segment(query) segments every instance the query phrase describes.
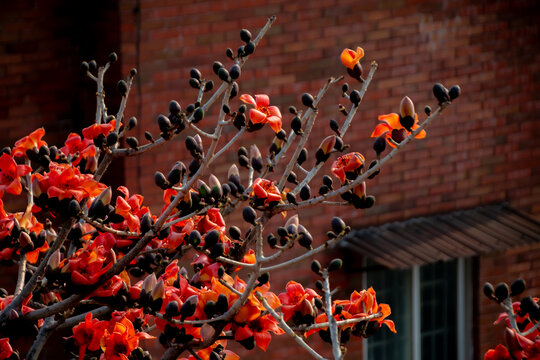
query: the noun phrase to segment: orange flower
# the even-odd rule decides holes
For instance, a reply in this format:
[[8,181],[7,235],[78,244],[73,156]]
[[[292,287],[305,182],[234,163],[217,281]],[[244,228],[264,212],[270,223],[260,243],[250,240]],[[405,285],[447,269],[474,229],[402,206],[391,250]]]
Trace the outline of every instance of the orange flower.
[[304,300],[306,300],[311,303],[315,297],[321,298],[313,289],[308,288],[304,289],[302,285],[294,281],[289,281],[286,286],[286,292],[278,294],[278,298],[282,304],[281,309],[285,321],[293,317],[294,313],[298,312],[303,314],[305,312],[303,308],[305,307]]
[[79,360],[84,359],[84,355],[87,347],[91,351],[97,351],[100,347],[100,340],[107,326],[107,321],[100,321],[97,319],[92,319],[92,313],[88,312],[85,317],[85,320],[74,327],[73,328],[73,337],[77,346],[79,346]]
[[363,155],[357,152],[353,152],[341,156],[337,158],[332,165],[331,170],[334,175],[341,180],[342,184],[345,180],[347,172],[353,172],[362,167],[364,163],[365,159]]
[[83,137],[87,139],[92,139],[96,138],[99,134],[101,134],[105,136],[107,135],[115,128],[116,120],[112,120],[111,122],[103,124],[94,124],[82,130]]
[[81,159],[85,159],[96,155],[96,148],[92,140],[88,139],[82,139],[79,135],[75,133],[70,133],[65,143],[65,146],[60,149],[65,155],[73,155],[78,153],[79,157],[71,163],[75,166],[79,163]]
[[11,154],[15,157],[22,156],[26,156],[26,150],[39,149],[42,145],[46,145],[48,144],[40,139],[46,134],[44,128],[39,128],[27,136],[24,137],[16,142]]
[[13,353],[13,349],[9,343],[9,338],[0,338],[0,360],[8,359]]
[[485,360],[512,360],[513,358],[506,347],[500,344],[499,343],[495,349],[489,349],[486,353],[484,359]]
[[236,329],[235,334],[235,340],[238,341],[249,350],[256,345],[265,352],[271,340],[271,336],[270,331],[277,335],[283,334],[284,330],[279,327],[275,319],[272,315],[268,314],[259,317],[243,326]]
[[282,120],[282,116],[279,109],[275,106],[269,106],[269,96],[264,94],[256,95],[254,99],[252,96],[247,94],[240,95],[240,100],[246,103],[253,105],[255,108],[250,110],[250,118],[252,123],[255,124],[261,123],[263,124],[268,122],[273,130],[277,133],[281,130]]
[[33,175],[33,179],[36,178],[39,184],[39,188],[42,192],[46,192],[49,197],[56,197],[60,200],[67,198],[74,198],[79,202],[83,199],[89,197],[94,197],[100,194],[107,186],[94,180],[91,174],[81,174],[78,168],[65,164],[57,164],[52,162],[49,167],[50,171],[44,175],[38,174]]
[[[373,132],[372,131],[371,137],[377,137],[386,133],[386,138],[389,145],[393,147],[396,147],[395,143],[399,143],[412,133],[408,131],[400,124],[400,115],[396,113],[390,113],[392,114],[380,115],[378,119],[383,123],[378,124]],[[414,123],[411,128],[414,132],[418,127],[418,116],[419,115],[415,114],[414,119]],[[426,134],[425,130],[423,130],[414,137],[420,139],[425,138]]]
[[348,48],[343,50],[341,54],[341,60],[343,64],[343,65],[352,70],[355,66],[364,56],[364,51],[361,47],[357,47],[356,51],[349,49]]
[[154,337],[142,332],[135,333],[133,325],[125,316],[121,321],[115,323],[111,334],[107,329],[104,335],[101,339],[101,347],[104,352],[100,359],[105,360],[128,360],[128,356],[138,345],[140,339],[150,339]]
[[19,195],[22,191],[22,186],[20,180],[20,176],[24,176],[32,171],[32,167],[25,165],[17,165],[11,156],[5,153],[4,152],[0,158],[0,196],[2,196],[4,191],[8,192],[15,195]]
[[281,194],[278,189],[273,182],[262,178],[257,178],[254,182],[252,187],[253,189],[251,195],[257,197],[255,198],[264,199],[264,204],[268,204],[272,202],[277,202],[281,201]]

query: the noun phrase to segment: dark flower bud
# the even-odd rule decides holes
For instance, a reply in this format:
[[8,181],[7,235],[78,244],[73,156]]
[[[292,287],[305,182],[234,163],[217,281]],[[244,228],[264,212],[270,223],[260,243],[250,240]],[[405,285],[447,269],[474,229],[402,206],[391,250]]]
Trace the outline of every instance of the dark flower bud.
[[92,60],[88,62],[89,67],[89,71],[93,71],[97,69],[97,64],[95,60]]
[[224,253],[224,244],[222,243],[217,243],[217,244],[213,246],[210,250],[210,252],[209,256],[212,258],[216,258],[223,255]]
[[21,231],[19,235],[19,243],[24,253],[31,251],[34,249],[34,244],[29,234],[24,231]]
[[223,68],[223,64],[221,62],[217,61],[215,61],[212,66],[213,70],[213,71],[217,76],[219,69]]
[[89,66],[87,62],[86,61],[82,61],[84,62],[81,62],[80,67],[81,74],[84,75],[89,71]]
[[307,160],[308,152],[306,148],[303,148],[299,154],[297,161],[298,165],[301,165]]
[[193,113],[193,112],[195,109],[195,105],[193,104],[189,104],[186,108],[186,113],[189,114]]
[[347,73],[353,78],[359,81],[359,82],[363,82],[363,80],[361,77],[363,73],[363,69],[361,64],[359,63],[358,63],[352,68],[354,69],[347,68]]
[[414,124],[414,119],[412,116],[406,115],[408,116],[402,117],[400,116],[399,120],[402,127],[406,129],[408,131],[412,131],[412,127]]
[[360,93],[356,90],[352,90],[349,95],[349,100],[355,105],[353,106],[358,106],[361,100]]
[[314,99],[312,95],[308,93],[303,93],[301,99],[302,102],[304,106],[311,108],[313,108]]
[[399,144],[400,143],[408,136],[407,131],[404,129],[393,129],[391,133],[391,137],[395,142]]
[[[180,168],[174,167],[173,167],[167,176],[167,180],[170,186],[173,186],[179,183],[180,180],[182,175],[182,171]],[[185,167],[184,170],[185,172]]]
[[192,123],[195,124],[202,120],[204,117],[205,113],[202,107],[198,107],[193,114],[193,116]]
[[133,149],[137,149],[139,146],[139,140],[136,140],[138,139],[131,136],[126,138],[126,145],[127,143],[129,147]]
[[77,200],[73,199],[72,199],[69,204],[68,207],[68,213],[73,217],[77,217],[79,216],[81,212],[81,208],[79,203]]
[[116,62],[118,59],[117,53],[113,52],[109,54],[109,61],[112,63]]
[[135,117],[131,117],[128,122],[128,127],[127,125],[128,130],[130,130],[136,127],[137,125],[137,119]]
[[154,178],[155,184],[159,187],[164,190],[169,188],[169,184],[164,174],[159,171],[156,171]]
[[198,158],[191,160],[190,164],[188,166],[189,174],[187,175],[191,176],[197,172],[200,167],[201,163],[201,160]]
[[257,280],[258,282],[257,286],[261,286],[267,283],[268,283],[270,275],[267,271],[259,276]]
[[244,47],[244,56],[246,56],[251,55],[254,51],[256,46],[254,45],[256,44],[250,41]]
[[377,155],[379,157],[382,152],[386,149],[386,142],[385,135],[381,135],[375,139],[373,146],[373,148]]
[[281,226],[277,228],[277,233],[280,238],[287,238],[289,235],[289,233],[285,227],[283,227]]
[[178,302],[174,300],[173,300],[166,305],[165,310],[165,314],[164,312],[165,317],[170,318],[180,315],[179,306]]
[[107,146],[111,146],[115,145],[118,140],[118,135],[117,133],[113,131],[108,134],[106,138],[106,144]]
[[244,207],[244,208],[242,213],[244,221],[245,221],[253,225],[255,225],[255,220],[257,216],[255,211],[252,207],[248,206]]
[[220,236],[219,230],[218,232],[217,230],[213,230],[205,234],[204,239],[205,240],[204,249],[207,249],[212,247],[218,243]]
[[194,230],[189,234],[188,239],[188,243],[196,247],[201,243],[202,237],[199,231],[195,230]]
[[228,70],[223,67],[219,69],[217,74],[220,79],[225,82],[230,82],[230,75]]
[[311,190],[308,184],[305,184],[301,189],[299,195],[301,199],[305,201],[309,199],[311,196]]
[[324,195],[330,192],[331,189],[327,186],[326,185],[322,185],[319,189],[319,195]]
[[509,294],[509,288],[507,284],[503,282],[501,283],[499,283],[495,288],[494,295],[498,302],[501,302],[508,298]]
[[433,87],[433,93],[435,97],[438,101],[439,105],[443,103],[451,101],[449,96],[448,91],[442,84],[438,83],[435,83]]
[[362,208],[370,208],[374,205],[376,200],[375,196],[371,195],[368,195],[364,200],[364,207]]
[[239,65],[238,64],[234,64],[229,71],[230,78],[231,77],[234,81],[234,79],[238,79],[241,75],[241,69]]
[[201,84],[200,81],[194,78],[190,78],[189,81],[190,88],[191,87],[195,89],[200,89]]
[[333,184],[333,181],[331,177],[327,175],[324,175],[322,180],[323,184],[330,188],[332,188]]
[[345,145],[344,147],[343,141],[340,136],[336,136],[335,139],[334,149],[341,152],[344,150],[345,150]]
[[313,260],[311,264],[311,269],[315,274],[320,275],[320,272],[322,267],[319,261],[317,260]]
[[340,218],[338,217],[334,217],[331,222],[332,229],[334,233],[339,234],[345,229],[346,225],[344,221]]
[[286,139],[287,134],[282,128],[276,135],[276,137],[280,140],[285,141]]
[[137,75],[137,70],[136,68],[132,68],[130,71],[130,76],[133,77]]
[[510,288],[511,291],[510,296],[517,296],[524,292],[525,290],[526,284],[524,280],[522,279],[519,279],[515,280],[511,283]]
[[246,118],[244,114],[242,113],[238,113],[235,117],[233,121],[233,125],[239,130],[246,125]]
[[323,282],[321,280],[317,280],[315,283],[315,285],[316,289],[322,292],[323,290]]
[[240,240],[241,238],[241,231],[238,227],[234,226],[231,226],[229,229],[229,234],[232,239],[236,240]]
[[158,125],[160,129],[161,132],[168,132],[172,127],[172,125],[169,119],[165,116],[161,114],[160,114],[157,119]]
[[231,48],[227,48],[225,53],[226,57],[232,60],[234,60],[234,54],[232,49]]
[[229,106],[226,104],[225,103],[222,107],[223,114],[224,112],[225,114],[229,115],[231,111]]
[[193,295],[188,298],[180,308],[180,312],[181,318],[182,321],[191,316],[194,314],[196,309],[198,300],[198,296],[197,295]]
[[425,106],[424,110],[425,114],[429,116],[431,114],[432,110],[430,106],[428,105],[426,106]]
[[179,103],[175,100],[171,100],[169,103],[169,112],[174,115],[178,116],[179,115],[181,111],[181,107]]
[[243,57],[244,55],[244,46],[239,46],[241,47],[238,47],[237,51],[238,57]]
[[258,172],[261,172],[263,166],[262,157],[260,152],[258,148],[254,143],[250,148],[250,163],[252,168]]
[[344,93],[348,92],[349,88],[349,87],[348,83],[344,83],[342,86],[342,92]]
[[343,306],[339,305],[337,305],[336,307],[335,305],[334,314],[336,315],[340,315],[343,310]]
[[267,237],[267,241],[270,247],[274,248],[277,244],[277,238],[271,232]]
[[128,90],[128,86],[126,82],[127,81],[121,80],[117,83],[117,88],[119,92],[122,96],[126,96]]
[[251,41],[252,36],[249,30],[245,29],[242,29],[240,32],[240,37],[243,42],[248,43]]
[[539,305],[534,300],[531,296],[527,296],[521,300],[520,307],[520,308],[523,312],[527,313],[531,316],[536,314],[540,309]]
[[238,84],[235,82],[233,82],[230,95],[229,100],[232,99],[238,94],[239,88]]
[[212,90],[214,86],[214,82],[211,80],[209,80],[205,82],[204,87],[204,92],[207,92]]
[[328,270],[329,272],[341,269],[343,262],[341,259],[337,258],[331,261],[328,266]]
[[146,212],[141,218],[140,223],[140,233],[143,234],[147,233],[151,228],[153,224],[153,220],[151,218],[150,213]]
[[298,185],[297,176],[293,171],[291,171],[288,176],[287,179],[287,181],[296,185]]
[[196,68],[192,68],[190,71],[190,77],[193,78],[198,79],[196,80],[201,80],[201,72]]
[[458,97],[460,96],[461,90],[459,85],[455,85],[450,88],[448,93],[451,101],[455,100]]
[[238,158],[239,165],[246,168],[249,168],[249,159],[244,155],[240,155]]
[[336,120],[332,119],[331,119],[329,123],[330,128],[339,136],[340,134],[339,128],[339,124]]
[[145,131],[144,135],[146,139],[147,140],[153,143],[156,140],[154,140],[152,135],[149,131]]
[[490,298],[490,300],[493,296],[494,292],[494,288],[492,284],[488,282],[486,282],[483,286],[483,291],[486,297]]
[[322,309],[324,305],[321,299],[316,297],[314,299],[314,303],[317,308],[317,309],[321,310]]
[[297,204],[296,197],[293,193],[289,192],[286,194],[286,198],[288,202],[296,205]]

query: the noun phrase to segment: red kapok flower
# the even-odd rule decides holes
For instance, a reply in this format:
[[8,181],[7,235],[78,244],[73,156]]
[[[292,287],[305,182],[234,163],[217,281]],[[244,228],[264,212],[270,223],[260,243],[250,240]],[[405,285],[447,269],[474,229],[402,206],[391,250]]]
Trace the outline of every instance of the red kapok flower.
[[32,171],[32,167],[25,165],[17,165],[11,156],[5,153],[4,152],[0,158],[0,196],[2,196],[4,191],[8,192],[15,195],[19,195],[22,191],[22,188],[20,180],[20,176],[24,176]]
[[15,143],[15,146],[12,151],[13,157],[26,156],[26,151],[33,149],[39,149],[43,145],[48,145],[40,139],[46,134],[44,128],[39,128],[30,134],[22,138]]
[[60,149],[65,155],[73,155],[78,153],[78,158],[71,163],[75,166],[83,159],[87,159],[88,158],[96,155],[96,148],[92,140],[86,138],[82,139],[79,135],[75,133],[70,133],[68,138],[65,142],[65,146]]
[[106,330],[104,335],[101,340],[101,347],[104,352],[100,359],[105,360],[128,360],[128,355],[139,345],[139,339],[150,339],[154,337],[142,332],[135,333],[133,325],[125,316],[121,321],[115,323],[111,334]]
[[495,349],[491,349],[487,351],[485,355],[484,360],[511,360],[513,359],[505,346],[499,344]]
[[343,64],[343,65],[352,70],[355,66],[364,56],[364,51],[361,47],[357,47],[356,51],[349,49],[348,48],[343,50],[341,54],[341,60]]
[[[400,123],[400,115],[396,113],[390,113],[392,114],[380,115],[378,120],[383,122],[376,126],[375,130],[372,132],[371,137],[377,137],[381,135],[386,133],[386,137],[387,141],[390,146],[395,147],[395,143],[399,143],[403,141],[411,132],[407,131]],[[418,127],[418,117],[415,113],[414,119],[414,123],[411,128],[414,132]],[[423,130],[414,137],[420,139],[425,138],[426,134],[426,130]]]
[[275,106],[269,106],[269,96],[264,94],[256,95],[254,99],[252,96],[247,94],[240,95],[240,100],[251,105],[255,106],[255,108],[250,110],[250,118],[253,124],[263,123],[263,124],[268,122],[273,130],[277,133],[281,130],[282,116],[279,109]]
[[296,311],[302,312],[303,302],[304,300],[308,300],[310,302],[316,297],[321,297],[312,289],[308,288],[304,289],[302,285],[294,281],[289,281],[286,286],[286,292],[278,294],[278,297],[281,303],[281,311],[283,314],[285,322],[286,321],[291,318]]
[[270,331],[277,335],[283,334],[284,332],[278,325],[276,320],[272,315],[268,314],[259,317],[243,326],[236,329],[235,334],[235,340],[240,341],[248,340],[252,337],[255,344],[265,352],[271,340],[271,336]]
[[341,156],[336,159],[332,165],[331,170],[334,175],[341,180],[342,184],[345,180],[346,176],[345,172],[353,172],[364,165],[365,159],[363,155],[357,152],[353,152]]
[[87,139],[93,139],[102,134],[105,136],[109,134],[115,127],[116,123],[115,119],[108,123],[102,124],[94,124],[82,130],[83,137]]
[[92,313],[88,312],[85,317],[85,320],[74,327],[73,328],[73,337],[77,346],[79,346],[79,360],[83,359],[87,347],[91,351],[97,351],[100,347],[100,340],[102,336],[107,325],[107,321],[101,321],[97,319],[92,319]]
[[0,360],[8,359],[12,354],[13,352],[13,350],[10,344],[9,343],[9,338],[0,338]]
[[252,195],[254,195],[260,199],[264,199],[264,203],[267,204],[276,201],[278,202],[281,201],[281,194],[278,189],[273,182],[262,178],[257,178],[254,182],[252,188],[253,188]]

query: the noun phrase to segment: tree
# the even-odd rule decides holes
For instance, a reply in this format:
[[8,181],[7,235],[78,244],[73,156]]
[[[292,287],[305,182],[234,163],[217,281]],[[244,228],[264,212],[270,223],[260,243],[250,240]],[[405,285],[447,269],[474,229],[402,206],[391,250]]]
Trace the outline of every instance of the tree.
[[[342,358],[345,343],[352,337],[368,337],[384,325],[395,332],[388,305],[378,303],[373,288],[353,292],[347,300],[334,300],[329,274],[342,266],[340,258],[323,265],[314,259],[310,268],[321,277],[314,290],[292,281],[278,294],[270,290],[270,273],[320,253],[346,236],[350,229],[340,218],[328,219],[328,240],[314,240],[297,215],[290,216],[275,230],[266,226],[271,218],[314,206],[331,205],[367,208],[374,205],[375,197],[367,194],[366,181],[378,175],[382,166],[413,139],[425,137],[425,129],[460,93],[460,87],[435,84],[433,90],[439,108],[433,111],[426,106],[427,117],[420,124],[412,100],[405,96],[401,101],[400,112],[379,116],[380,124],[373,130],[375,158],[368,164],[365,156],[349,148],[343,141],[378,66],[374,61],[365,75],[360,61],[364,55],[362,48],[343,50],[341,60],[358,89],[343,82],[342,95],[351,102],[349,107],[339,106],[344,122],[330,121],[331,135],[325,137],[313,153],[314,167],[304,167],[309,156],[305,147],[318,114],[317,106],[329,89],[343,80],[343,76],[328,79],[316,96],[302,94],[302,108],[289,107],[292,117],[289,135],[283,128],[281,110],[264,94],[239,94],[240,71],[274,21],[271,17],[255,38],[245,29],[239,33],[243,44],[236,55],[229,48],[226,55],[234,64],[229,68],[216,61],[212,67],[221,84],[216,87],[195,68],[190,71],[190,85],[199,90],[196,100],[184,109],[174,100],[169,103],[169,115],[158,115],[159,137],[147,131],[144,141],[127,135],[137,124],[136,118],[125,119],[124,111],[136,69],[116,86],[122,97],[117,115],[108,115],[102,78],[118,57],[111,53],[109,62],[99,68],[94,61],[82,63],[81,69],[97,86],[96,123],[84,129],[81,134],[70,134],[62,147],[51,146],[44,141],[45,129],[38,129],[15,143],[13,148],[3,148],[0,160],[0,192],[26,198],[27,206],[19,213],[7,213],[0,202],[0,260],[20,264],[14,295],[4,292],[0,301],[0,359],[19,357],[9,343],[13,337],[24,336],[36,337],[25,358],[36,359],[52,332],[71,327],[72,333],[66,348],[81,359],[92,356],[107,359],[149,359],[149,354],[141,349],[139,340],[154,338],[147,333],[154,328],[160,329],[159,342],[167,348],[164,359],[175,359],[187,353],[190,359],[233,359],[237,356],[225,348],[228,340],[235,340],[248,349],[267,349],[273,335],[288,334],[318,360],[323,358],[306,341],[315,332],[331,345],[334,358]],[[186,150],[191,156],[190,164],[174,163],[167,175],[155,172],[155,184],[163,190],[164,205],[160,214],[152,214],[141,196],[122,186],[115,190],[100,181],[114,158],[137,155],[163,145],[185,132],[192,134],[185,137]],[[257,146],[237,148],[238,164],[248,171],[248,183],[242,183],[238,166],[232,163],[226,181],[209,172],[209,166],[238,143],[244,133],[259,130],[267,123],[276,134],[264,159]],[[331,176],[325,175],[317,196],[312,194],[310,184],[332,157]],[[222,216],[235,211],[241,212],[247,231],[224,221]],[[211,122],[205,114],[220,100],[220,110],[212,132],[202,130]],[[189,270],[178,265],[178,261],[188,250],[198,253]],[[305,248],[305,253],[285,261],[280,257],[295,246]],[[237,133],[226,143],[220,144],[224,127],[236,127]],[[281,174],[272,174],[274,167],[285,166]],[[237,274],[239,268],[248,274],[245,281]],[[387,143],[392,149],[383,158]],[[203,139],[211,144],[205,148]]]

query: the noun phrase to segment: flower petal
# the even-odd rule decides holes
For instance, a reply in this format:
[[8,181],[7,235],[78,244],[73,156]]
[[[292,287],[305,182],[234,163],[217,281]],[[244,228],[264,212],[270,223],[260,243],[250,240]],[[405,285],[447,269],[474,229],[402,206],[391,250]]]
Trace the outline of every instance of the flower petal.
[[269,99],[268,95],[262,94],[257,94],[259,95],[255,95],[256,102],[256,106],[259,107],[268,107],[269,105]]
[[257,106],[257,104],[255,100],[251,95],[247,94],[244,94],[240,96],[240,99],[242,102],[250,104],[254,106]]
[[267,115],[258,110],[254,109],[251,109],[250,112],[250,118],[253,124],[261,123],[266,123]]

